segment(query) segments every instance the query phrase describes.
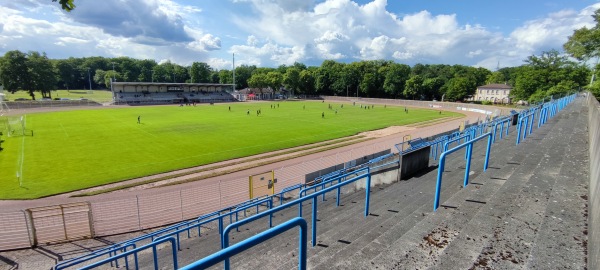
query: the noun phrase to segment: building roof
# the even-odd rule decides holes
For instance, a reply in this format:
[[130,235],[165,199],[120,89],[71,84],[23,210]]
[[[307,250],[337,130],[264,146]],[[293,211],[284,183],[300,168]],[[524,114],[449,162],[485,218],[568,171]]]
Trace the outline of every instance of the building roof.
[[206,83],[173,83],[151,82],[112,82],[113,85],[122,85],[143,86],[198,86],[196,87],[204,86],[206,87],[233,86],[233,84],[228,84]]
[[505,84],[489,84],[485,85],[476,87],[479,89],[508,89],[508,90],[512,89],[512,86]]

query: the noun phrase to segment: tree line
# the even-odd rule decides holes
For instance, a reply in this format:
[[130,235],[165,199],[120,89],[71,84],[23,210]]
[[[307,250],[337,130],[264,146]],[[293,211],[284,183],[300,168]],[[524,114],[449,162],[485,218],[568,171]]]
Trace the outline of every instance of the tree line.
[[[593,80],[599,71],[598,60],[600,56],[600,9],[592,15],[597,24],[589,29],[584,27],[575,31],[563,46],[565,55],[555,49],[527,57],[522,66],[501,68],[493,72],[487,69],[460,65],[430,64],[417,64],[412,66],[387,60],[367,60],[348,63],[326,60],[319,66],[307,66],[301,63],[273,68],[242,65],[235,68],[235,89],[256,88],[258,92],[265,88],[277,89],[284,87],[295,95],[327,95],[430,100],[442,100],[461,101],[474,95],[477,87],[485,84],[500,83],[512,86],[511,96],[512,100],[527,100],[534,103],[549,97],[559,97],[585,88],[600,97],[600,82]],[[111,81],[178,83],[210,83],[233,84],[233,70],[217,70],[202,62],[193,62],[189,67],[169,62],[159,64],[154,60],[119,57],[114,58],[94,57],[59,59],[50,59],[42,52],[7,51],[0,59],[0,82],[7,91],[27,91],[33,99],[34,93],[38,92],[49,98],[53,89],[109,89]],[[586,63],[595,58],[596,62],[593,72]],[[69,4],[73,1],[60,1]]]
[[[320,66],[307,66],[301,63],[273,68],[242,65],[235,68],[236,89],[253,88],[261,89],[269,87],[273,89],[284,87],[297,95],[327,95],[428,100],[463,100],[475,94],[477,86],[493,83],[501,83],[513,86],[512,94],[514,99],[535,101],[550,96],[564,95],[585,86],[590,74],[589,68],[571,60],[553,49],[538,56],[529,56],[522,66],[503,68],[493,72],[487,69],[460,65],[430,64],[417,64],[413,66],[386,60],[373,60],[344,63],[326,59]],[[189,83],[210,83],[233,84],[233,72],[227,69],[217,70],[202,62],[195,62],[188,66],[167,62],[159,64],[154,60],[119,57],[114,58],[94,57],[59,59],[49,59],[44,53],[34,52],[25,53],[16,50],[7,52],[0,59],[0,82],[6,90],[13,92],[22,90],[29,92],[33,99],[35,92],[40,92],[43,97],[51,97],[51,90],[60,89],[90,89],[110,89],[110,80],[132,82]]]

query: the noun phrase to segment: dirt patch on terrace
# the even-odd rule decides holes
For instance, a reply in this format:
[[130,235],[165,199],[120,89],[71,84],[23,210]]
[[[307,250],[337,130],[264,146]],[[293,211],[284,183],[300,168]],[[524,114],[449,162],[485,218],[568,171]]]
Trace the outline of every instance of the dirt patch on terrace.
[[386,136],[413,130],[415,129],[414,127],[398,126],[392,126],[386,128],[364,132],[357,134],[360,136],[364,136],[367,138],[377,138],[384,137]]

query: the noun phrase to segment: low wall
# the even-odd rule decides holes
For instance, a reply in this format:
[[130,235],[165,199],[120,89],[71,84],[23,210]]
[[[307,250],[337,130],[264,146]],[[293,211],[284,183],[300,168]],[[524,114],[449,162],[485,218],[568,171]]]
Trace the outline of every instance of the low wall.
[[56,107],[63,107],[86,106],[101,106],[103,105],[95,101],[87,100],[35,100],[35,101],[32,100],[28,101],[10,101],[5,103],[11,110],[20,109],[42,108],[51,107],[49,108]]
[[600,269],[600,183],[600,104],[588,91],[588,97],[589,119],[588,126],[589,138],[590,170],[590,176],[588,210],[588,269]]
[[414,100],[392,99],[381,99],[371,98],[351,97],[329,96],[323,96],[322,98],[326,100],[334,100],[350,102],[355,102],[361,104],[387,104],[401,106],[408,106],[421,107],[431,109],[439,109],[461,111],[470,111],[482,113],[484,115],[490,115],[494,116],[503,115],[509,115],[511,110],[515,108],[494,107],[496,106],[473,104],[469,103],[447,102],[420,101]]

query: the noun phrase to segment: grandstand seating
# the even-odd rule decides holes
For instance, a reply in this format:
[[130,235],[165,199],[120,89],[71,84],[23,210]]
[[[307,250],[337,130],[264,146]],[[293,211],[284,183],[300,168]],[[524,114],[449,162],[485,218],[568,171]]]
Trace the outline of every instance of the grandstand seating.
[[[583,215],[576,215],[564,209],[580,209],[580,203],[567,195],[576,191],[562,192],[570,185],[580,185],[588,179],[574,179],[569,167],[580,161],[563,154],[569,152],[578,153],[585,152],[576,144],[569,144],[570,140],[580,140],[585,119],[575,107],[557,118],[563,121],[549,121],[540,110],[535,123],[540,131],[533,133],[527,127],[534,127],[534,119],[523,125],[525,121],[519,120],[519,126],[505,136],[496,135],[488,173],[477,170],[484,164],[485,143],[475,144],[473,149],[472,184],[462,188],[464,155],[454,155],[446,161],[446,181],[442,186],[442,208],[436,212],[431,212],[436,176],[435,171],[418,176],[411,180],[388,184],[372,189],[370,214],[365,217],[363,211],[364,193],[345,188],[340,206],[330,201],[319,202],[318,237],[315,247],[308,250],[308,267],[315,269],[368,269],[425,268],[432,267],[441,269],[496,268],[510,268],[518,265],[533,268],[584,268],[582,244],[578,237],[582,234]],[[297,234],[289,232],[259,245],[230,259],[234,269],[294,269],[298,266]],[[181,267],[220,250],[222,223],[219,229],[214,225],[200,237],[182,241],[178,258]],[[243,226],[240,231],[231,234],[232,242],[237,243],[267,229],[265,217]],[[314,192],[332,185],[345,170],[324,175],[310,184]],[[298,215],[298,210],[289,209],[273,215],[273,224],[280,224]],[[411,149],[433,145],[461,136],[457,134],[443,139],[422,140]],[[157,251],[159,268],[168,268],[169,249]],[[228,216],[219,222],[232,223],[232,208],[227,208],[212,216]],[[360,167],[364,168],[383,160],[394,159],[398,156],[388,154],[365,163]],[[571,251],[556,255],[554,250],[557,242],[568,244]],[[571,219],[577,223],[571,227],[564,228],[565,224],[556,221],[557,216]],[[567,105],[563,103],[546,112],[550,116],[554,116]],[[495,132],[498,126],[493,123],[483,123],[487,132]],[[302,216],[310,223],[312,210],[305,206]],[[141,268],[149,268],[156,262],[149,260],[140,261]],[[465,129],[465,133],[484,132],[479,126]],[[295,186],[283,191],[290,192],[304,187]],[[200,223],[196,222],[193,228],[200,234]],[[169,227],[189,226],[190,222]],[[265,199],[261,198],[244,203],[249,204]],[[188,237],[195,235],[187,229]],[[522,144],[514,144],[518,137]],[[272,198],[282,198],[281,193]],[[439,156],[437,150],[431,155]],[[258,205],[254,214],[260,211]],[[502,117],[498,122],[507,121]]]
[[230,102],[235,101],[235,98],[229,93],[222,91],[210,92],[198,91],[196,92],[160,92],[156,93],[148,92],[125,92],[115,93],[115,103],[118,104],[140,105],[147,104],[178,104],[183,103],[187,100],[188,103],[207,103]]

